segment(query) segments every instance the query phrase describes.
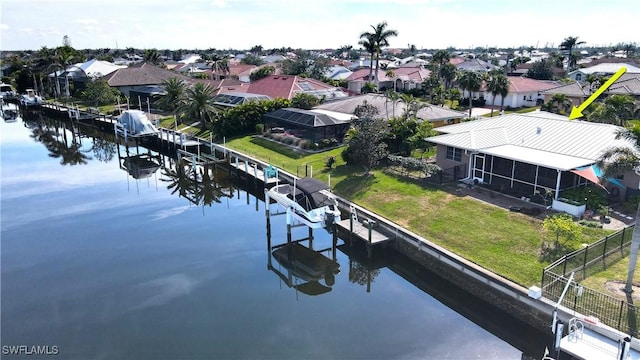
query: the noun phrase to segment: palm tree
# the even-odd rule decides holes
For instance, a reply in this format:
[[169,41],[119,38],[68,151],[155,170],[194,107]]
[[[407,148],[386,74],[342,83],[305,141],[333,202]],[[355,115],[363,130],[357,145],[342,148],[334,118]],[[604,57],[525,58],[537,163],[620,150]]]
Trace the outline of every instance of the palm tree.
[[[500,111],[502,111],[505,97],[508,93],[509,87],[509,82],[507,77],[503,74],[501,70],[494,70],[489,73],[489,78],[487,82],[487,89],[493,97],[494,101],[497,95],[501,95],[501,104]],[[493,115],[493,106],[491,109],[491,118]]]
[[450,53],[445,50],[439,50],[434,53],[432,58],[432,62],[441,65],[443,65],[450,62],[451,57]]
[[573,53],[573,48],[586,43],[586,42],[582,41],[578,41],[578,37],[571,37],[571,36],[564,39],[560,45],[560,49],[568,51],[568,71],[572,70],[576,64],[577,58]]
[[213,102],[213,92],[218,89],[213,89],[209,84],[197,83],[192,87],[185,90],[185,103],[178,107],[177,112],[181,116],[192,118],[200,121],[202,130],[206,130],[206,122],[212,122],[214,116],[218,111]]
[[482,77],[479,73],[471,71],[462,71],[458,77],[458,84],[464,92],[465,90],[469,92],[469,117],[471,117],[472,107],[472,93],[479,91],[482,84]]
[[571,100],[570,100],[566,94],[562,94],[558,93],[559,94],[554,94],[547,104],[543,105],[543,110],[554,112],[560,114],[566,114],[569,110],[572,104]]
[[364,38],[361,35],[361,39],[358,44],[362,46],[365,51],[370,54],[370,67],[369,65],[370,70],[369,74],[368,81],[371,81],[373,76],[372,74],[373,72],[373,60],[376,49],[374,41],[372,37],[368,37]]
[[[635,127],[630,129],[624,129],[618,132],[616,139],[625,139],[632,143],[634,147],[612,147],[603,153],[598,163],[603,170],[603,178],[613,177],[621,174],[625,171],[637,171],[640,167],[640,158],[638,155],[640,152],[640,127]],[[632,233],[632,237],[628,271],[625,288],[626,293],[631,293],[633,290],[633,277],[640,247],[640,224],[637,223],[640,218],[640,203],[636,215],[636,224]]]
[[439,68],[439,76],[441,80],[442,80],[444,84],[445,90],[449,89],[454,80],[455,80],[456,72],[457,71],[455,65],[452,64],[448,62],[445,63],[440,65]]
[[159,65],[163,64],[160,54],[157,49],[145,49],[144,51],[143,58],[145,62],[155,65]]
[[186,86],[185,82],[174,77],[168,79],[163,81],[161,85],[163,86],[166,93],[162,98],[158,100],[158,106],[163,109],[171,111],[175,117],[175,125],[177,130],[178,119],[179,117],[176,110],[185,103],[185,92]]
[[379,59],[381,51],[383,47],[389,46],[389,39],[394,36],[398,35],[397,30],[387,29],[387,22],[383,21],[375,26],[371,25],[373,32],[365,32],[360,35],[360,38],[368,40],[369,42],[373,42],[376,58],[376,85],[378,85],[379,80],[377,75],[379,67]]

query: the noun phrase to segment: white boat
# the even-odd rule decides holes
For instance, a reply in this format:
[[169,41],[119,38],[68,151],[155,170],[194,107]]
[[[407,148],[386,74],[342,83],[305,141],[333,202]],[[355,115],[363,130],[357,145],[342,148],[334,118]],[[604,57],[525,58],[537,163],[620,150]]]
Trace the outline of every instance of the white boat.
[[21,95],[19,99],[21,105],[26,107],[39,106],[43,104],[44,103],[43,98],[36,94],[35,90],[31,89],[27,89],[25,94]]
[[0,98],[4,101],[11,100],[15,100],[16,98],[16,94],[13,88],[10,84],[0,83]]
[[277,185],[265,191],[267,199],[271,198],[286,209],[291,211],[292,216],[311,228],[320,228],[340,221],[341,214],[335,196],[328,191],[328,186],[322,182],[311,178],[303,178],[293,182],[294,184],[285,184]]
[[18,120],[19,118],[19,109],[18,105],[11,103],[5,103],[3,99],[1,105],[1,115],[5,122],[14,122]]

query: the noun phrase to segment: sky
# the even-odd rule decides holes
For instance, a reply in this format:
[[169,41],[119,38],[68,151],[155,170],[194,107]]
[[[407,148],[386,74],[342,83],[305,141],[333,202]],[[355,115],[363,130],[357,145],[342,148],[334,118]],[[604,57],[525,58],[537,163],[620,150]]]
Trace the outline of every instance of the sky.
[[259,44],[265,49],[285,47],[309,49],[338,48],[347,44],[358,48],[359,34],[386,20],[389,28],[398,31],[398,36],[390,40],[390,48],[407,48],[410,43],[421,49],[496,47],[557,47],[567,36],[576,36],[588,46],[610,45],[633,42],[640,44],[640,33],[637,24],[640,19],[640,3],[636,0],[424,0],[189,0],[179,1],[156,0],[1,0],[0,5],[0,50],[37,50],[44,46],[52,48],[62,45],[63,36],[67,35],[75,49],[117,48],[160,49],[247,49]]

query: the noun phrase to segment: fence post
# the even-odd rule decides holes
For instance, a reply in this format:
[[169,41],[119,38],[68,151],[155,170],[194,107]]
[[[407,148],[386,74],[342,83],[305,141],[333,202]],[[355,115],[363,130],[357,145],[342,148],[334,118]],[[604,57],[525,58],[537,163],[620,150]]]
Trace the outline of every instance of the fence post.
[[562,257],[563,261],[563,276],[567,275],[566,274],[567,259],[567,255],[566,254]]
[[617,328],[619,331],[620,329],[622,318],[623,308],[625,303],[626,302],[621,300],[620,303],[620,307],[618,323]]
[[604,244],[602,256],[603,266],[607,265],[606,264],[605,257],[607,252],[607,248],[608,236],[605,236],[604,240]]
[[620,243],[620,247],[621,255],[624,256],[624,250],[623,252],[624,247],[623,247],[625,236],[625,230],[623,227],[622,234]]
[[583,266],[582,271],[583,269],[583,279],[586,278],[586,265],[588,252],[589,246],[588,244],[584,249],[584,253]]

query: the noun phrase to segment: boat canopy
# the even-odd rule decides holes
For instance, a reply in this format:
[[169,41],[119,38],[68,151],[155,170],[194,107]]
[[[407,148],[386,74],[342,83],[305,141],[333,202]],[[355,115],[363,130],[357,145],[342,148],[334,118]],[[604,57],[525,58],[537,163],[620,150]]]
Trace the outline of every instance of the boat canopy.
[[119,117],[118,123],[121,127],[125,127],[127,132],[132,135],[147,135],[157,133],[158,131],[152,123],[147,117],[145,113],[139,110],[127,110]]
[[[308,211],[323,206],[327,200],[326,196],[319,193],[322,190],[330,189],[328,185],[318,180],[311,178],[306,178],[306,177],[297,180],[296,186],[295,201]],[[290,192],[292,192],[293,186],[290,186]]]

